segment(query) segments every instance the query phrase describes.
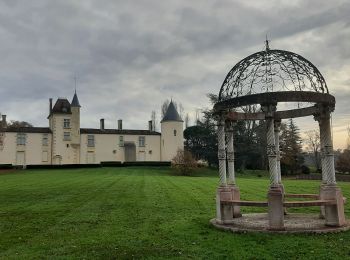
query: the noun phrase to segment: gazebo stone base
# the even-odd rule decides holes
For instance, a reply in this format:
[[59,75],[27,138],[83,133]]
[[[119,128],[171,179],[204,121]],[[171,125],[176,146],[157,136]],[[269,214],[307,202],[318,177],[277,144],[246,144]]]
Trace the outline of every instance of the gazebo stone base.
[[243,214],[241,218],[234,218],[231,224],[220,224],[214,218],[210,221],[212,225],[219,229],[230,231],[238,233],[253,232],[276,233],[319,233],[338,232],[345,231],[350,229],[350,221],[346,221],[344,225],[340,227],[331,227],[325,225],[325,220],[320,219],[317,214],[308,214],[290,213],[284,217],[284,230],[272,230],[268,228],[269,226],[268,213],[254,213],[252,214]]
[[[228,187],[231,191],[232,196],[232,200],[240,200],[240,191],[238,186],[234,185],[228,185]],[[236,218],[240,217],[243,215],[240,212],[240,206],[236,205],[234,206],[232,206],[233,213],[233,217]]]
[[217,212],[216,221],[219,223],[224,224],[228,224],[233,223],[233,207],[230,205],[223,205],[220,201],[227,200],[232,200],[232,189],[227,186],[221,186],[217,188],[216,199],[216,214]]
[[321,194],[322,198],[330,200],[334,200],[336,201],[336,205],[326,205],[325,208],[325,213],[326,225],[331,226],[343,226],[346,222],[346,220],[344,212],[344,205],[343,196],[340,187],[339,187],[335,185],[324,185],[321,190]]
[[268,225],[270,230],[283,230],[285,229],[284,224],[284,209],[283,205],[284,197],[284,192],[281,185],[276,185],[278,186],[271,186],[268,192],[268,209],[269,221]]

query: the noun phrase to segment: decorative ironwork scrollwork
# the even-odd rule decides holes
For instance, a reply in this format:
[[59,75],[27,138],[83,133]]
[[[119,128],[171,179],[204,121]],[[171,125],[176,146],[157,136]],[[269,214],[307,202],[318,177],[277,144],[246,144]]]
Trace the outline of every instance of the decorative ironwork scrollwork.
[[233,67],[227,75],[221,87],[219,94],[219,101],[241,96],[266,92],[289,91],[311,91],[323,93],[328,93],[327,85],[322,75],[316,67],[311,62],[299,55],[292,52],[281,50],[272,50],[266,47],[266,50],[252,54],[239,62]]

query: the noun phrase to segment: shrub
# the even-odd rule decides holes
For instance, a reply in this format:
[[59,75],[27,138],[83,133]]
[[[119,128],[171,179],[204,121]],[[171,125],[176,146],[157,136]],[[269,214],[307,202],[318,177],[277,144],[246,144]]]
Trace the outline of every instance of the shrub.
[[350,151],[349,149],[345,149],[339,156],[336,167],[336,170],[342,173],[350,172]]
[[197,163],[195,159],[194,159],[192,155],[189,151],[179,150],[178,150],[176,155],[172,160],[172,167],[177,174],[181,175],[190,176],[196,167],[197,169]]
[[0,164],[0,169],[13,169],[14,168],[12,164]]
[[156,161],[134,161],[130,162],[125,162],[124,161],[123,166],[155,166],[170,166],[171,164],[171,162],[169,161],[160,161],[162,162]]
[[202,160],[198,160],[197,163],[197,167],[201,168],[204,167],[208,167],[209,165],[207,161]]
[[303,166],[302,164],[301,169],[302,174],[310,174],[310,168],[304,165]]

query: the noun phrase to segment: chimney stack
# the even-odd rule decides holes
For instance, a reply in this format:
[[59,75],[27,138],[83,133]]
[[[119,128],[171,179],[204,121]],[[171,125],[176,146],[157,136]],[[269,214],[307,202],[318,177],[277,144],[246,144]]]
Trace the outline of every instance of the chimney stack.
[[104,127],[104,119],[100,119],[100,129],[102,130],[106,129]]
[[53,113],[52,112],[52,98],[49,98],[49,114]]
[[118,121],[118,130],[122,130],[122,121],[120,118]]
[[148,120],[149,131],[153,131],[153,123],[151,119],[149,122]]
[[5,128],[7,127],[6,116],[7,115],[2,115],[2,118],[1,125],[4,129]]

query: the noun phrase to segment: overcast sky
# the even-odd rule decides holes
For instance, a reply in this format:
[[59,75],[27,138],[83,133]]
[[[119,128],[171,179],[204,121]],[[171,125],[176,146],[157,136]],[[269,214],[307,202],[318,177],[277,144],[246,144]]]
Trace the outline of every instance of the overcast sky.
[[[107,128],[115,128],[117,119],[123,119],[124,128],[146,129],[152,110],[156,110],[159,117],[161,102],[171,97],[182,104],[186,112],[190,113],[193,122],[196,110],[210,106],[206,93],[217,93],[228,71],[241,59],[264,48],[265,34],[269,35],[271,49],[283,49],[298,53],[314,63],[325,77],[331,94],[335,95],[337,101],[336,110],[333,116],[333,130],[336,148],[344,148],[346,137],[346,128],[350,121],[350,2],[337,0],[291,1],[247,1],[220,0],[214,1],[163,0],[133,1],[99,0],[70,1],[24,0],[0,0],[0,112],[7,114],[9,120],[25,120],[37,126],[47,126],[48,98],[67,97],[70,101],[74,93],[74,76],[77,75],[77,90],[81,106],[81,127],[98,127],[100,118],[105,118]],[[312,118],[296,121],[302,132],[318,127]]]

